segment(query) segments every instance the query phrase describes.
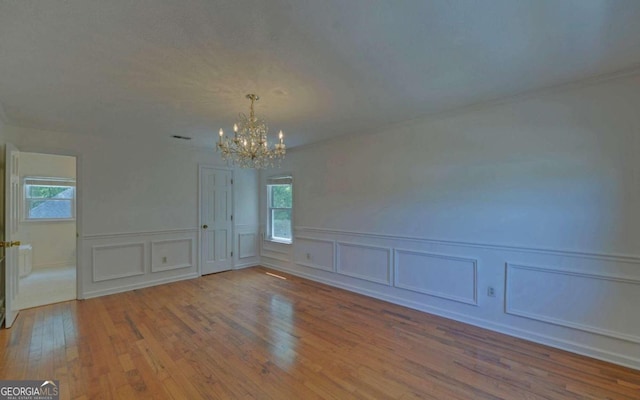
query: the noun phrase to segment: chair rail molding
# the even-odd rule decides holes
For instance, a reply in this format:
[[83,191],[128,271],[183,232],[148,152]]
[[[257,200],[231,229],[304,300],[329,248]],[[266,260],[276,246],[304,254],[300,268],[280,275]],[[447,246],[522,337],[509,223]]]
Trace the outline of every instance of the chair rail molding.
[[497,244],[436,239],[423,237],[387,234],[320,228],[301,226],[294,227],[295,232],[306,233],[314,233],[340,235],[388,240],[395,240],[415,242],[435,244],[447,246],[453,246],[473,248],[478,248],[523,253],[529,253],[582,258],[619,262],[640,265],[640,255],[588,252],[586,251],[567,249],[539,248],[533,247]]

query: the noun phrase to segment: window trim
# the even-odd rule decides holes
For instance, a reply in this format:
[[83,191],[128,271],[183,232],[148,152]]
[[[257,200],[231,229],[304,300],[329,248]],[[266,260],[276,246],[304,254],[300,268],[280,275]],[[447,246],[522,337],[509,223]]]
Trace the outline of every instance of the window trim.
[[[289,245],[293,243],[293,214],[294,206],[293,179],[291,174],[285,174],[276,176],[268,177],[266,181],[266,193],[267,191],[266,206],[267,215],[266,222],[266,234],[264,239],[270,242]],[[276,237],[272,236],[273,225],[272,223],[274,210],[289,210],[291,214],[291,224],[290,228],[291,232],[291,239]],[[270,187],[275,185],[291,185],[291,202],[291,208],[271,207],[271,194]]]
[[[52,222],[66,222],[75,221],[77,216],[76,206],[77,202],[77,193],[76,180],[72,178],[54,177],[26,176],[22,180],[22,200],[21,205],[23,209],[21,213],[21,221],[29,223]],[[33,218],[28,216],[30,201],[36,200],[36,198],[27,197],[27,186],[52,186],[73,187],[74,189],[72,199],[54,199],[54,201],[65,201],[69,200],[71,204],[71,217],[67,218]]]

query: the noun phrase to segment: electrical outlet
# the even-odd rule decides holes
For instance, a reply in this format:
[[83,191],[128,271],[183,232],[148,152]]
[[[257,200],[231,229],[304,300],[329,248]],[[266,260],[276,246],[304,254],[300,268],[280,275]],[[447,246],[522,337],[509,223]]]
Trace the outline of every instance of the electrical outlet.
[[487,290],[487,296],[491,297],[495,297],[496,293],[495,295],[495,289],[492,287],[488,287]]
[[162,263],[165,264],[167,263],[167,258],[168,257],[164,256],[162,258]]

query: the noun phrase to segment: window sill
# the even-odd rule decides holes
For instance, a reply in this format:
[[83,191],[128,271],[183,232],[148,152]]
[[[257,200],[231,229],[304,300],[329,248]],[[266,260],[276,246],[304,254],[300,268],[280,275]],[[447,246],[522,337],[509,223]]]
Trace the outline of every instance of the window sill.
[[271,238],[266,238],[265,241],[273,243],[283,244],[287,245],[291,245],[292,244],[292,240],[277,239]]
[[63,219],[46,219],[42,218],[44,219],[24,219],[20,220],[20,222],[25,223],[30,223],[49,222],[75,222],[76,220],[75,218]]

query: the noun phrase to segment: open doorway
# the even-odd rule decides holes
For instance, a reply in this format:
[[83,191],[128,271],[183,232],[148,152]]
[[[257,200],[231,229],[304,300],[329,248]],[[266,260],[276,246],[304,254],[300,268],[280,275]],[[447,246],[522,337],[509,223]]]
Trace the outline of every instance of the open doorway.
[[76,285],[76,231],[76,158],[72,156],[65,156],[24,152],[20,152],[18,170],[20,185],[18,198],[19,216],[17,239],[21,242],[18,252],[18,262],[19,278],[17,302],[18,309],[23,309],[70,300],[77,298]]

